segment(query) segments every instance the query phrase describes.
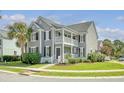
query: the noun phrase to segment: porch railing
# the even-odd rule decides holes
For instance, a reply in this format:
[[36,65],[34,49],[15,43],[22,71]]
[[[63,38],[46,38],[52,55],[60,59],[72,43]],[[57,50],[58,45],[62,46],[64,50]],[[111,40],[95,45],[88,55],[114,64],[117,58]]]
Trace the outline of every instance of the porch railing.
[[[64,38],[64,43],[70,44],[73,45],[78,45],[78,41],[73,39],[71,41],[71,38],[65,37]],[[55,37],[55,43],[62,43],[62,37]]]

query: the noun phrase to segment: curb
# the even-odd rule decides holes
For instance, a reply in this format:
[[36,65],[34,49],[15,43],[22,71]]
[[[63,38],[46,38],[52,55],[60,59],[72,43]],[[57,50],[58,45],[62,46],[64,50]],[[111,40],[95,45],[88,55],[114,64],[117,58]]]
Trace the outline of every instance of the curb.
[[124,76],[112,76],[104,77],[106,76],[100,77],[71,77],[57,76],[45,76],[35,75],[31,75],[29,76],[38,77],[48,78],[52,78],[56,79],[54,78],[59,79],[110,79],[114,78],[112,79],[117,78],[124,78]]

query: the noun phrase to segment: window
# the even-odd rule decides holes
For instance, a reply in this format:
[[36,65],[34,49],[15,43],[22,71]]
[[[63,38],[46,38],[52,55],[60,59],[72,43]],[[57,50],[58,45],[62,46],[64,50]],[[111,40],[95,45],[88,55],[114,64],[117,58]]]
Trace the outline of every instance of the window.
[[36,47],[36,52],[39,53],[39,47]]
[[29,48],[29,53],[31,53],[31,48]]
[[0,38],[0,45],[2,45],[2,40]]
[[74,46],[74,54],[76,54],[77,50],[76,46],[75,48]]
[[29,53],[39,53],[39,47],[30,47],[29,49]]
[[51,39],[51,31],[45,31],[44,34],[44,40],[48,40]]
[[86,35],[83,35],[83,42],[87,41],[86,40]]
[[47,46],[45,47],[44,48],[44,56],[51,57],[51,47]]
[[79,36],[79,40],[82,44],[83,40],[83,36]]
[[40,39],[39,38],[39,35],[37,31],[36,36],[36,40]]
[[16,56],[17,55],[17,51],[14,51],[14,55]]
[[31,41],[33,41],[38,40],[39,36],[38,32],[36,33],[37,32],[31,34]]
[[51,39],[51,31],[49,31],[49,39]]
[[56,37],[60,37],[61,35],[62,34],[58,31],[56,31],[55,35],[56,33]]

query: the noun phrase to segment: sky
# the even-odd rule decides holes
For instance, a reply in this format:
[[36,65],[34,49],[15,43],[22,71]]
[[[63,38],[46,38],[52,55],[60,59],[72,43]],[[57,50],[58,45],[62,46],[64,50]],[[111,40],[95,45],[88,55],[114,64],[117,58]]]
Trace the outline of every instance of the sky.
[[43,16],[44,17],[52,20],[60,24],[67,25],[78,23],[89,21],[94,21],[95,23],[98,34],[100,40],[107,39],[105,38],[113,40],[117,39],[122,40],[124,41],[124,11],[122,10],[118,11],[120,10],[115,11],[115,10],[82,10],[37,10],[39,11],[33,10],[15,10],[17,11],[11,10],[1,10],[0,13],[1,16],[2,14],[2,19],[0,21],[0,28],[2,29],[6,27],[6,26],[15,22],[21,22],[19,21],[26,22],[28,24],[29,24],[33,21],[39,16]]

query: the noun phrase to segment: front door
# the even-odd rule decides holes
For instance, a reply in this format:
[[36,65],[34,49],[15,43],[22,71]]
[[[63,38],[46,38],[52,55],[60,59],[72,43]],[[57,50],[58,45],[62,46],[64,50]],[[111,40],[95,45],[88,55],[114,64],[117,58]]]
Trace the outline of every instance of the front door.
[[56,48],[56,58],[57,60],[60,55],[60,48]]

